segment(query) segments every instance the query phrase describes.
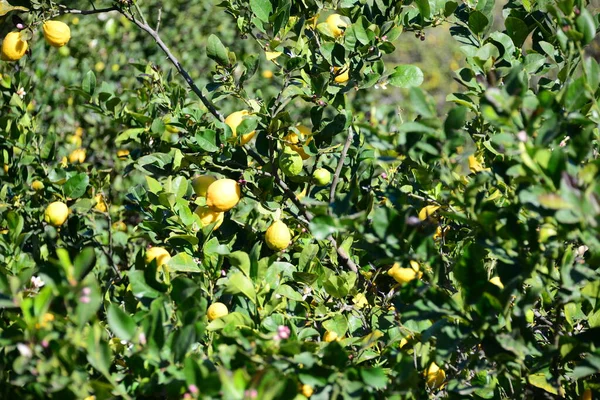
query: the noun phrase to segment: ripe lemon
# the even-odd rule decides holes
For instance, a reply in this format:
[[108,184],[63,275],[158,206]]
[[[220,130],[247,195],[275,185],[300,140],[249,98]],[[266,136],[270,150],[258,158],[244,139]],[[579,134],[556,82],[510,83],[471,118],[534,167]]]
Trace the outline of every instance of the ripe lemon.
[[342,17],[341,15],[337,14],[331,14],[326,20],[326,24],[327,24],[331,32],[336,38],[344,34],[345,30],[348,25]]
[[213,211],[211,208],[204,206],[199,206],[195,209],[195,213],[200,217],[201,223],[203,228],[210,225],[214,223],[215,225],[213,230],[217,230],[223,222],[224,217],[224,213],[222,212]]
[[581,399],[584,400],[593,400],[592,393],[591,389],[587,388],[585,390],[581,396]]
[[328,342],[339,341],[340,339],[336,332],[331,331],[326,331],[323,337],[323,341],[330,343]]
[[278,251],[284,250],[289,246],[291,239],[291,234],[289,229],[286,224],[281,221],[275,221],[267,230],[265,236],[265,241],[268,247],[273,250]]
[[300,136],[291,130],[284,138],[285,142],[289,142],[285,145],[287,146],[299,154],[304,161],[310,157],[304,150],[303,145],[308,145],[312,140],[312,132],[310,128],[306,126],[302,125],[297,125],[296,127],[300,133]]
[[264,70],[262,73],[262,77],[266,79],[270,79],[273,78],[274,74],[271,70]]
[[226,316],[229,312],[227,306],[224,304],[220,302],[215,302],[208,307],[207,312],[207,316],[210,321]]
[[44,220],[49,224],[55,227],[58,227],[64,224],[67,219],[69,213],[69,209],[65,203],[59,201],[49,204],[45,211],[44,216]]
[[85,161],[86,157],[86,150],[81,148],[75,150],[70,153],[69,158],[69,162],[74,163],[82,163]]
[[208,187],[206,194],[206,205],[215,211],[224,212],[229,210],[236,206],[241,197],[241,190],[239,184],[235,181],[231,179],[218,179]]
[[17,61],[22,58],[25,54],[28,48],[28,43],[21,39],[20,32],[9,32],[5,37],[2,43],[2,49],[0,55],[0,59],[4,61]]
[[207,190],[210,185],[217,180],[215,177],[207,175],[196,176],[192,181],[192,186],[196,195],[204,197],[206,196]]
[[46,42],[50,45],[54,47],[61,47],[67,44],[71,38],[71,34],[70,29],[68,25],[60,21],[46,21],[43,25],[43,31]]
[[307,384],[303,384],[301,388],[301,392],[306,398],[310,398],[314,392],[314,390],[311,386]]
[[349,69],[348,65],[343,67],[335,67],[333,68],[335,77],[334,78],[334,82],[339,83],[344,83],[348,81],[349,79]]
[[42,190],[44,189],[44,185],[41,181],[37,180],[36,180],[32,182],[31,187],[33,190],[37,192]]
[[146,251],[145,260],[145,264],[149,264],[156,259],[157,266],[160,268],[169,261],[171,257],[167,250],[161,247],[151,247]]
[[323,168],[319,168],[313,173],[313,177],[316,184],[320,186],[328,185],[331,179],[331,174],[328,170]]
[[441,206],[433,205],[429,205],[424,207],[419,211],[419,212],[418,216],[421,221],[423,221],[427,219],[435,213],[440,207]]
[[[236,133],[237,128],[242,122],[245,116],[250,115],[249,111],[245,110],[241,110],[231,114],[225,119],[225,123],[231,128],[234,139],[237,137],[237,131]],[[243,135],[241,139],[241,145],[244,145],[250,141],[255,135],[257,131],[253,131]]]
[[444,370],[439,368],[439,366],[434,362],[432,362],[429,367],[426,373],[426,380],[427,386],[431,389],[437,389],[441,387],[446,379],[446,375]]
[[290,177],[295,176],[301,173],[303,166],[303,160],[300,154],[288,147],[284,147],[284,152],[280,155],[279,160],[279,167],[285,175]]
[[400,267],[400,263],[395,263],[388,271],[388,275],[395,279],[398,283],[403,284],[407,283],[422,276],[422,272],[419,271],[419,265],[416,261],[412,260],[410,263],[411,267],[407,268]]
[[94,208],[98,211],[102,212],[106,212],[108,209],[108,207],[106,203],[102,194],[97,194],[94,199],[96,203],[96,204]]

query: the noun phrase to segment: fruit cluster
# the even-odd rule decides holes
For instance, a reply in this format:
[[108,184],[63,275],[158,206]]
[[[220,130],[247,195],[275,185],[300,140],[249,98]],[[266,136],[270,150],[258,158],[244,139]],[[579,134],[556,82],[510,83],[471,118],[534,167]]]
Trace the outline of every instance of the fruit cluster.
[[[7,34],[2,42],[0,57],[3,61],[18,61],[25,55],[29,47],[26,37],[26,30],[22,30],[20,31],[12,31]],[[58,48],[64,46],[69,42],[71,35],[70,29],[68,25],[60,21],[54,21],[50,20],[43,23],[42,27],[45,40],[50,46]]]

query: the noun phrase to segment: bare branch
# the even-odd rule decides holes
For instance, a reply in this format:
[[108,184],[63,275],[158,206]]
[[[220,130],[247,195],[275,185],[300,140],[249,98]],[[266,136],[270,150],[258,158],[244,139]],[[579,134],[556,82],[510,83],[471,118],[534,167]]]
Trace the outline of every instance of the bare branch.
[[116,6],[106,8],[89,10],[82,10],[69,8],[63,5],[59,5],[59,10],[57,15],[71,14],[80,15],[90,15],[103,13],[115,11],[120,11]]
[[[329,198],[330,206],[334,202],[335,198],[335,193],[337,185],[339,181],[339,177],[349,148],[353,140],[353,129],[351,125],[348,131],[348,135],[340,156],[336,170],[333,177],[332,183],[330,189],[330,194]],[[330,210],[331,213],[331,207]]]

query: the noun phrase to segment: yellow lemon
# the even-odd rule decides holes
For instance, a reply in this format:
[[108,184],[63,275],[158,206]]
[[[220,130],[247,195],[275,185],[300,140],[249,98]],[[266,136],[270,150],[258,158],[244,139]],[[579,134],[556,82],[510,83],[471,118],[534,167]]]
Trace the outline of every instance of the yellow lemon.
[[204,206],[198,206],[195,210],[195,212],[200,218],[201,223],[203,228],[210,225],[214,223],[215,225],[213,230],[217,230],[223,222],[224,217],[224,213],[222,212],[213,211],[211,208]]
[[207,316],[210,321],[226,316],[229,312],[227,306],[224,304],[220,302],[215,302],[208,307],[207,312]]
[[330,343],[328,342],[338,341],[342,339],[337,335],[338,334],[332,331],[326,331],[323,337],[323,341]]
[[429,367],[426,373],[426,380],[427,386],[431,389],[437,389],[441,387],[446,379],[446,375],[444,370],[439,368],[439,366],[434,362],[432,362]]
[[94,199],[96,203],[95,207],[94,208],[98,211],[102,212],[106,212],[108,208],[107,204],[106,203],[102,194],[97,194]]
[[83,133],[84,132],[82,127],[78,127],[75,131],[74,135],[80,137],[82,137]]
[[[237,127],[241,124],[243,120],[246,116],[250,115],[249,111],[245,110],[241,110],[231,114],[225,119],[225,123],[231,128],[234,139],[237,137]],[[253,131],[243,135],[241,139],[241,145],[244,145],[250,141],[255,135],[257,131]]]
[[489,282],[495,285],[501,289],[504,289],[504,285],[503,284],[498,276],[495,276],[489,280]]
[[118,158],[121,159],[125,159],[129,156],[130,152],[129,150],[125,149],[118,149],[116,153]]
[[215,177],[207,175],[196,176],[192,181],[192,186],[194,191],[197,195],[202,197],[206,196],[207,190],[210,185],[217,180]]
[[262,73],[262,77],[266,79],[270,79],[273,78],[274,75],[272,71],[270,70],[264,70]]
[[307,384],[303,384],[301,387],[301,392],[305,397],[310,398],[314,392],[314,390],[311,386]]
[[60,21],[46,21],[43,25],[43,31],[45,39],[47,43],[54,47],[61,47],[67,44],[71,38],[71,34],[70,29],[68,25]]
[[87,150],[79,148],[81,149],[77,149],[70,153],[69,158],[69,162],[74,163],[82,163],[85,161],[86,157],[86,151]]
[[265,236],[265,241],[268,247],[273,250],[278,251],[284,250],[289,246],[291,239],[291,234],[289,229],[286,224],[281,221],[275,221],[267,230]]
[[4,164],[3,166],[3,170],[5,174],[8,174],[9,170],[9,168],[10,168],[8,164]]
[[145,264],[149,264],[156,259],[157,265],[159,267],[161,267],[169,261],[171,257],[167,250],[161,247],[151,247],[146,251],[145,260]]
[[235,181],[231,179],[219,179],[212,183],[208,188],[206,194],[206,205],[215,211],[224,212],[229,210],[236,206],[241,197],[241,190],[239,184]]
[[67,219],[69,213],[69,209],[65,203],[59,201],[49,204],[45,211],[44,216],[44,220],[49,224],[55,227],[58,227],[64,224]]
[[419,271],[419,265],[415,260],[411,260],[409,268],[405,268],[401,267],[399,263],[395,263],[388,271],[388,275],[395,279],[398,283],[403,284],[407,283],[422,276],[422,272]]
[[20,32],[9,32],[5,37],[2,43],[2,47],[0,55],[0,59],[4,61],[17,61],[22,58],[25,54],[28,48],[28,43],[21,39]]
[[344,83],[348,81],[349,79],[349,67],[345,66],[343,67],[335,67],[333,68],[335,77],[334,78],[334,82],[339,83]]
[[31,187],[33,190],[37,192],[42,190],[44,189],[44,185],[41,181],[37,180],[36,180],[32,182]]
[[310,128],[306,126],[302,125],[297,125],[296,128],[300,132],[300,136],[291,130],[284,138],[287,146],[299,154],[304,161],[310,157],[303,149],[303,145],[308,145],[312,140],[312,132]]
[[424,207],[419,211],[419,212],[418,216],[421,221],[423,221],[427,219],[435,213],[440,207],[441,206],[433,205],[429,205]]
[[67,137],[67,142],[71,144],[73,144],[77,147],[81,147],[82,143],[82,139],[81,136],[77,135],[71,135]]
[[342,17],[341,15],[337,14],[332,14],[326,19],[326,23],[334,37],[338,37],[344,34],[345,30],[348,25]]
[[400,343],[399,344],[399,348],[403,348],[407,343],[408,345],[408,341],[412,339],[411,335],[401,339]]

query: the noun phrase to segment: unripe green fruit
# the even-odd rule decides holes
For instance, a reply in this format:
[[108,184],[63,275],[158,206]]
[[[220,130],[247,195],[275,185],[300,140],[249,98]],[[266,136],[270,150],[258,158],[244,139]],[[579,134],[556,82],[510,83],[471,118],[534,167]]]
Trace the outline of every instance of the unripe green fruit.
[[329,184],[331,180],[331,173],[327,170],[323,168],[319,168],[314,172],[313,176],[314,180],[317,185],[322,186]]
[[303,160],[301,156],[296,152],[286,147],[283,154],[279,157],[279,167],[285,175],[290,177],[295,176],[301,173],[303,166]]
[[525,314],[526,319],[527,323],[532,324],[534,321],[534,311],[530,309],[528,309]]

